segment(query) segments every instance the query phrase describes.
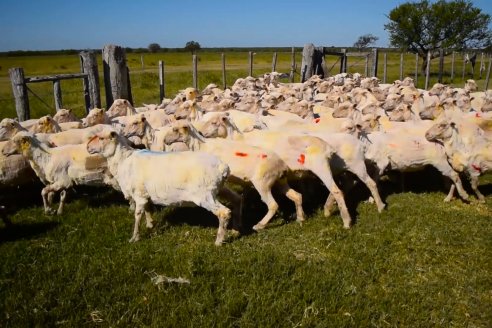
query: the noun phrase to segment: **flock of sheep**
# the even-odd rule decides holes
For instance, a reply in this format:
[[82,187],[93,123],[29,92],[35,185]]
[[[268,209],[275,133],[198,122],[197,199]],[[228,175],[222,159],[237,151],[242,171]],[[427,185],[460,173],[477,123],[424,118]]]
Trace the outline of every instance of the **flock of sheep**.
[[[367,187],[379,212],[385,208],[377,187],[378,179],[389,170],[417,170],[432,165],[453,183],[444,201],[451,201],[456,191],[465,202],[469,197],[461,182],[462,177],[469,178],[474,193],[481,202],[485,199],[477,187],[479,176],[492,169],[492,92],[478,92],[474,81],[469,79],[463,89],[437,84],[427,91],[416,88],[411,78],[383,85],[375,78],[363,77],[359,74],[341,74],[323,79],[315,75],[303,83],[284,84],[279,81],[280,74],[273,72],[258,78],[249,77],[237,80],[231,88],[222,90],[212,83],[200,92],[193,88],[184,89],[173,99],[164,99],[162,103],[135,108],[126,99],[117,99],[108,110],[94,108],[81,121],[69,110],[61,109],[55,115],[22,122],[5,117],[0,123],[0,186],[28,185],[37,178],[45,185],[41,193],[46,214],[62,213],[67,189],[77,185],[109,186],[123,193],[135,214],[134,230],[130,241],[138,241],[140,220],[144,214],[147,228],[153,227],[150,204],[165,205],[191,203],[204,208],[215,214],[220,222],[215,245],[223,243],[231,216],[236,228],[241,226],[243,196],[231,189],[231,184],[250,184],[257,190],[268,211],[253,228],[257,230],[264,228],[280,207],[272,195],[272,189],[278,190],[295,204],[297,221],[305,221],[301,194],[288,185],[289,175],[315,174],[330,192],[324,207],[324,214],[329,217],[337,205],[345,228],[350,228],[353,219],[346,206],[344,193],[358,184],[349,178],[354,176]],[[53,196],[59,192],[60,198],[58,209],[52,210]],[[231,210],[220,202],[219,198],[229,200]]]

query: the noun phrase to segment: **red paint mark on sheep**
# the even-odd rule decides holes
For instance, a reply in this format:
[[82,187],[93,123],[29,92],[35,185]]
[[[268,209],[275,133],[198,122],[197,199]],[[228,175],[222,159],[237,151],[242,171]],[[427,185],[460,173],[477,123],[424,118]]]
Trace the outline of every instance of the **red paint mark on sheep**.
[[239,152],[235,152],[235,155],[239,157],[245,157],[249,155],[247,153]]
[[475,115],[476,118],[480,118],[481,117],[480,113],[477,112]]
[[320,118],[316,118],[315,120],[314,118],[314,123],[319,123],[320,122]]
[[257,156],[260,157],[262,159],[267,158],[267,155],[265,154],[261,154]]
[[474,164],[471,164],[472,168],[481,173],[482,172],[481,167]]
[[302,166],[305,162],[305,154],[300,154],[297,160]]

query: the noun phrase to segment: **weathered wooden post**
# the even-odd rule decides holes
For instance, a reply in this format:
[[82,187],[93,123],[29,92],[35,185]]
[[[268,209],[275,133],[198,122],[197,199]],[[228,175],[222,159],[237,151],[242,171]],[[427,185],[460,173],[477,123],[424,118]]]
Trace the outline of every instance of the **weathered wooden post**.
[[164,62],[161,60],[159,60],[159,82],[160,100],[161,104],[162,102],[165,97],[165,88],[164,69]]
[[[387,53],[385,52],[383,56],[383,83],[386,83],[387,77]],[[367,77],[367,74],[366,75]]]
[[486,76],[485,86],[484,91],[488,90],[489,81],[491,69],[492,63],[492,56],[490,57],[489,58],[489,63]]
[[439,50],[439,65],[438,82],[441,83],[442,83],[442,80],[444,68],[444,52],[442,48],[440,49]]
[[373,77],[377,77],[378,61],[378,48],[374,48],[372,49],[373,55],[373,62],[372,75]]
[[453,50],[452,54],[451,65],[451,70],[450,79],[452,83],[454,79],[454,73],[455,57],[455,53]]
[[196,89],[198,89],[198,78],[197,73],[198,75],[197,68],[197,56],[198,55],[194,54],[192,56],[193,65],[192,69],[193,73],[193,87]]
[[62,97],[62,93],[61,89],[60,80],[54,80],[53,83],[54,95],[55,105],[56,111],[57,111],[63,108]]
[[144,56],[142,53],[140,60],[141,58],[141,64],[142,72],[145,68],[144,63]]
[[341,57],[341,62],[340,73],[346,73],[347,71],[347,63],[348,59],[347,54],[347,50],[345,49],[341,49],[342,56]]
[[295,55],[295,47],[292,47],[291,52],[291,69],[289,78],[289,82],[292,83],[294,82],[294,76],[296,68]]
[[403,68],[404,60],[404,56],[403,51],[400,55],[400,78],[399,78],[401,82],[403,79]]
[[95,52],[91,51],[83,51],[79,53],[81,65],[81,72],[89,75],[84,79],[84,95],[86,106],[86,112],[94,108],[101,108],[101,102],[99,81],[98,66]]
[[314,44],[310,43],[311,44],[305,44],[303,50],[302,54],[301,69],[301,82],[303,82],[310,78],[313,74],[313,69],[314,67],[313,60],[315,49],[315,48]]
[[419,55],[420,54],[416,53],[415,64],[415,74],[414,81],[416,87],[418,83],[419,62]]
[[126,99],[132,102],[130,81],[128,68],[126,64],[126,60],[125,49],[120,46],[110,44],[104,46],[102,53],[105,89],[106,93],[106,105],[108,109],[111,106],[115,99],[120,99],[118,98]]
[[27,87],[24,80],[24,72],[23,68],[10,68],[9,72],[13,93],[15,99],[16,111],[19,121],[24,121],[30,119],[30,114],[29,101],[27,91]]
[[366,76],[368,76],[369,62],[369,56],[367,55],[365,55],[365,65],[364,76],[368,77]]
[[223,86],[223,90],[225,90],[227,86],[226,79],[226,67],[225,54],[223,53],[221,54],[222,68],[222,74]]
[[484,60],[484,54],[482,51],[481,55],[480,66],[479,72],[480,76],[479,74],[479,79],[482,79],[482,73],[485,67]]
[[462,81],[466,80],[465,79],[466,63],[466,55],[464,55],[463,58],[462,76]]
[[248,66],[249,64],[249,76],[253,76],[253,72],[254,60],[253,58],[254,54],[252,51],[249,51]]
[[275,72],[276,71],[277,57],[277,52],[274,52],[272,62],[272,72]]
[[425,85],[424,89],[427,90],[429,85],[430,67],[431,56],[431,52],[429,50],[427,54],[426,70],[426,74]]

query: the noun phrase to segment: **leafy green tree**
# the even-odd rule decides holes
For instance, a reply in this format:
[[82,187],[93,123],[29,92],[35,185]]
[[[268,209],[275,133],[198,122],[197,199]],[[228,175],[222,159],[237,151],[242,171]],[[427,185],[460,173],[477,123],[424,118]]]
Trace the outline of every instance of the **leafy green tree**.
[[158,52],[161,48],[161,46],[157,43],[152,43],[150,44],[149,44],[148,48],[149,52],[154,53]]
[[201,47],[199,43],[195,41],[188,41],[186,44],[184,49],[191,52],[193,54],[197,53],[195,52],[201,49]]
[[360,51],[367,48],[371,45],[375,43],[375,42],[380,39],[378,37],[371,34],[367,34],[360,36],[358,40],[353,44],[353,47],[357,48]]
[[488,28],[491,18],[489,14],[483,13],[481,9],[475,7],[471,1],[465,0],[457,0],[449,1],[441,0],[431,3],[427,0],[423,0],[419,2],[406,2],[391,10],[388,16],[390,22],[383,26],[389,33],[391,45],[418,54],[423,60],[422,68],[425,69],[427,62],[427,52],[431,51],[431,59],[439,56],[439,49],[452,49],[460,51],[465,49],[489,47],[492,43],[492,32]]

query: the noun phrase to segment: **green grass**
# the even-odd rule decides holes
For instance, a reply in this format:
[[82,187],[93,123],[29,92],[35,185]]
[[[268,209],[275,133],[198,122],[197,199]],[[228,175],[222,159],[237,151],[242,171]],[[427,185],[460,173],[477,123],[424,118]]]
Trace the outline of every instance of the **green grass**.
[[[188,53],[169,52],[150,54],[128,53],[127,58],[134,102],[138,107],[143,103],[159,103],[158,66],[159,59],[165,62],[165,92],[167,97],[172,97],[180,90],[192,85],[192,56]],[[47,55],[45,56],[8,57],[0,57],[0,104],[1,108],[0,117],[16,117],[15,108],[8,72],[9,67],[23,67],[27,76],[34,76],[80,72],[79,55]],[[198,88],[203,88],[211,82],[223,86],[222,75],[221,54],[217,52],[203,52],[198,53]],[[50,82],[27,84],[32,91],[29,95],[31,111],[31,117],[35,118],[54,112],[53,86]],[[73,109],[78,116],[85,116],[85,108],[82,90],[82,80],[65,80],[61,82],[64,107]],[[232,85],[237,78],[248,75],[248,52],[226,52],[226,81],[228,86]],[[271,71],[273,52],[265,51],[256,51],[253,63],[253,75],[257,76]],[[444,83],[456,86],[463,86],[461,57],[456,56],[454,72],[455,78],[451,82],[451,55],[445,58],[444,75]],[[388,53],[387,83],[400,78],[400,53]],[[290,73],[291,52],[279,52],[277,58],[277,71]],[[348,57],[348,73],[365,72],[365,60],[358,57]],[[415,76],[415,56],[411,54],[404,54],[404,76]],[[330,70],[329,74],[335,74],[339,72],[340,65],[337,56],[326,56],[326,66]],[[100,55],[98,57],[102,105],[105,106],[105,100],[103,84],[102,61]],[[437,81],[437,73],[438,59],[433,59],[431,67],[430,87]],[[485,83],[485,72],[480,80],[478,60],[474,76],[480,89],[483,90]],[[297,52],[295,81],[299,81],[301,68],[301,53]],[[378,76],[383,79],[383,52],[380,52],[379,61]],[[419,73],[418,86],[424,88],[425,77]],[[472,78],[468,70],[465,79]]]
[[[0,327],[51,326],[73,327],[90,326],[117,327],[469,327],[489,327],[492,322],[492,266],[492,229],[490,224],[492,176],[484,176],[481,187],[487,196],[486,203],[441,202],[446,193],[439,191],[424,191],[414,184],[408,192],[397,193],[390,182],[383,182],[382,189],[389,208],[379,215],[373,204],[355,202],[351,209],[357,212],[357,223],[351,230],[343,230],[340,216],[323,217],[320,210],[325,194],[316,183],[310,185],[305,208],[310,214],[303,227],[289,219],[294,209],[288,207],[275,217],[270,227],[259,233],[246,233],[240,237],[230,237],[222,247],[214,247],[217,220],[202,209],[160,208],[155,215],[157,225],[150,231],[142,227],[142,240],[134,245],[127,242],[131,234],[133,219],[121,197],[115,192],[79,188],[70,195],[65,214],[58,218],[43,215],[38,192],[22,196],[27,205],[11,210],[14,227],[8,229],[0,224]],[[248,193],[245,211],[246,226],[251,227],[266,209],[259,205],[256,193]],[[156,285],[151,280],[157,275],[189,279],[189,284],[167,283]],[[418,182],[430,178],[424,175],[412,175]],[[356,199],[358,193],[350,193],[347,198]]]

